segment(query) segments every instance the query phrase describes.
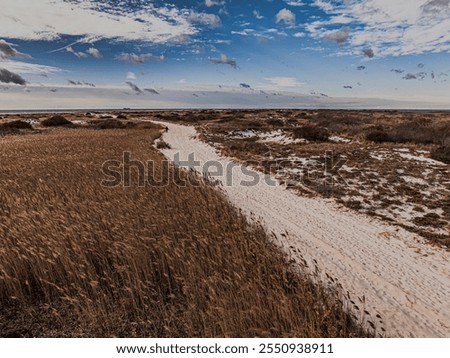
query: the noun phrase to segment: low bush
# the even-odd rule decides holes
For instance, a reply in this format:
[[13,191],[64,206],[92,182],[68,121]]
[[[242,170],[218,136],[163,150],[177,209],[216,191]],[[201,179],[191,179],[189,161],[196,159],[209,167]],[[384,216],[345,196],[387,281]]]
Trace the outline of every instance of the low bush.
[[303,139],[301,138],[311,141],[326,141],[328,140],[330,135],[328,130],[324,127],[316,126],[304,125],[306,126],[299,127],[294,129],[293,134],[295,139]]
[[392,141],[398,143],[409,143],[407,142],[422,144],[427,144],[434,143],[436,139],[436,130],[433,126],[432,123],[425,118],[419,118],[417,119],[411,120],[403,122],[392,128],[390,135]]
[[32,125],[29,123],[25,121],[21,120],[13,120],[15,121],[8,122],[3,124],[2,127],[5,128],[24,129],[33,129]]
[[171,147],[168,143],[163,140],[159,140],[156,145],[157,148],[160,149],[171,149]]
[[392,140],[388,133],[382,130],[372,130],[366,134],[366,139],[377,143],[389,142]]
[[279,127],[284,125],[284,122],[280,119],[272,118],[270,118],[266,120],[266,122],[267,124],[272,126]]
[[448,164],[450,164],[450,146],[441,146],[431,151],[431,158],[445,163]]
[[63,116],[61,115],[56,115],[44,120],[41,122],[42,126],[47,127],[70,126],[74,124]]
[[98,120],[94,121],[93,120],[91,125],[96,129],[103,129],[101,130],[108,129],[120,129],[131,128],[135,126],[136,125],[132,122],[126,122],[116,119],[105,119],[101,120]]

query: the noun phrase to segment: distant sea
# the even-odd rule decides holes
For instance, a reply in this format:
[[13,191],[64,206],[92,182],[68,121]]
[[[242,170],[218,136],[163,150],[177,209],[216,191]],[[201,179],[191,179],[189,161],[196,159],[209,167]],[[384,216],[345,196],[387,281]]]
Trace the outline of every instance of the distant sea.
[[300,108],[277,108],[272,108],[170,108],[160,108],[162,109],[154,108],[150,109],[142,108],[120,108],[98,109],[100,108],[92,109],[46,109],[32,110],[28,109],[24,110],[0,110],[0,114],[20,114],[57,113],[65,113],[90,112],[94,113],[96,112],[100,113],[109,112],[156,112],[179,111],[214,110],[233,110],[237,111],[242,110],[313,110],[331,110],[354,111],[401,112],[424,112],[449,113],[450,109],[395,109],[385,108],[387,109],[379,108],[314,108],[310,107]]

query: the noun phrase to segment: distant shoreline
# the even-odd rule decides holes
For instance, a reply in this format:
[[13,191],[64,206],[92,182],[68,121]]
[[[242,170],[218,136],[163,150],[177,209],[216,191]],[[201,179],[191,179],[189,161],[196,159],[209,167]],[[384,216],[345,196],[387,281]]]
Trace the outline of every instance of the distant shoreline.
[[0,109],[0,114],[25,114],[48,113],[66,113],[89,112],[96,112],[100,113],[109,112],[154,112],[183,111],[248,111],[271,110],[292,110],[297,111],[306,110],[335,111],[351,111],[374,112],[403,112],[444,113],[450,113],[450,109],[406,109],[374,108],[313,108],[315,107],[307,108],[258,108],[228,108],[157,108],[153,109],[143,108],[130,108],[124,109],[122,108],[84,109],[22,109],[24,110],[16,109],[4,110]]

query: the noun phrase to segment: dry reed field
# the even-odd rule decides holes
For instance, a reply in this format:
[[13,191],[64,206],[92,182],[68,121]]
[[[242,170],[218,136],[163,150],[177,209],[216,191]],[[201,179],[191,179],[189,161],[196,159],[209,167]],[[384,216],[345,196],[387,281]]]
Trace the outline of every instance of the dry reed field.
[[[101,186],[103,161],[114,159],[121,160],[124,151],[132,152],[132,160],[155,160],[155,177],[161,174],[163,157],[152,144],[160,135],[160,129],[145,128],[125,128],[102,130],[87,128],[53,128],[0,137],[0,337],[310,337],[357,337],[370,335],[345,309],[342,295],[331,286],[310,279],[272,244],[261,227],[247,222],[240,212],[228,203],[221,192],[206,184],[179,186],[173,183],[165,187],[154,186],[105,188]],[[171,172],[178,171],[182,182],[188,174],[171,167]]]

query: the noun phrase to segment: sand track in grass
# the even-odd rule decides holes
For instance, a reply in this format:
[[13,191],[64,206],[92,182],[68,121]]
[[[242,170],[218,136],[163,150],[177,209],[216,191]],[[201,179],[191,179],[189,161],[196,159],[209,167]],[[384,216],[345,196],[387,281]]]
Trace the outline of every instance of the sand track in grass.
[[[383,223],[378,220],[340,209],[328,200],[316,198],[304,198],[287,191],[281,186],[268,186],[263,179],[265,175],[258,173],[259,183],[253,186],[240,185],[250,178],[239,170],[235,169],[227,171],[232,179],[232,185],[221,186],[233,204],[242,209],[245,214],[260,218],[270,232],[274,233],[280,245],[287,250],[294,248],[300,249],[304,257],[310,264],[315,260],[321,270],[338,279],[344,289],[349,291],[356,302],[358,297],[365,297],[365,307],[359,307],[360,310],[365,309],[375,318],[378,313],[382,317],[388,336],[409,337],[450,337],[450,252],[428,245],[412,233],[400,228]],[[169,130],[164,136],[164,140],[170,144],[172,149],[162,151],[171,160],[179,152],[181,160],[187,160],[188,154],[195,153],[195,160],[202,162],[213,161],[221,163],[223,168],[230,168],[231,160],[219,156],[214,148],[195,139],[195,128],[167,123]],[[226,184],[225,177],[217,178]]]

